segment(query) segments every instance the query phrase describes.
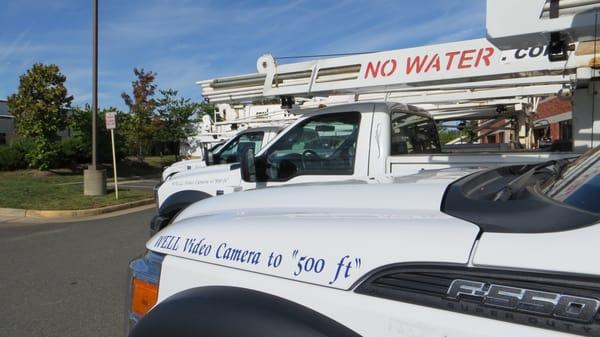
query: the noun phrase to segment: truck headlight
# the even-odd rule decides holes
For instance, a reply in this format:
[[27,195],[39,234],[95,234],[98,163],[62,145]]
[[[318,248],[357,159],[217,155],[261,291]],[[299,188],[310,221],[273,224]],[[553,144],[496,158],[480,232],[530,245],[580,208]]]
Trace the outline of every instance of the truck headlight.
[[146,314],[152,309],[156,303],[158,298],[158,290],[162,263],[165,255],[149,251],[145,255],[130,262],[129,267],[129,286],[127,312],[128,331]]

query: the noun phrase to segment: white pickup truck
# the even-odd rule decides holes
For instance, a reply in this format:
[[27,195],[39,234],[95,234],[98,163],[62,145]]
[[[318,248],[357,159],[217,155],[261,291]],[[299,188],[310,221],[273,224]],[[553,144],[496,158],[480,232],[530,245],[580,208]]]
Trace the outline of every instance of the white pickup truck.
[[[204,168],[208,166],[239,162],[238,153],[238,143],[253,143],[256,151],[259,151],[263,146],[271,141],[283,128],[276,126],[270,126],[264,127],[251,128],[240,131],[233,137],[229,139],[223,144],[220,145],[212,151],[206,151],[206,158],[179,161],[165,168],[162,173],[162,181],[169,179],[172,176],[180,172],[195,170],[200,168]],[[209,170],[205,170],[201,172],[209,172]]]
[[464,168],[424,171],[417,174],[395,178],[395,183],[381,184],[351,182],[265,189],[232,194],[195,203],[178,215],[173,223],[149,240],[146,246],[148,253],[130,264],[130,337],[175,336],[257,336],[347,337],[428,336],[494,337],[517,336],[540,337],[577,335],[600,336],[600,265],[598,261],[598,243],[600,239],[600,150],[598,146],[571,163],[565,160],[526,166],[511,166],[477,171]]
[[376,182],[388,179],[389,174],[395,176],[412,174],[422,170],[455,167],[490,166],[533,163],[573,155],[561,153],[525,152],[491,153],[478,154],[472,153],[442,153],[435,122],[427,112],[413,106],[397,103],[374,102],[347,104],[327,107],[305,113],[254,156],[250,146],[250,153],[243,154],[244,163],[227,164],[182,172],[168,177],[156,190],[158,213],[152,220],[151,226],[153,233],[165,227],[177,213],[192,203],[213,196],[251,189],[292,184],[326,182],[356,179]]

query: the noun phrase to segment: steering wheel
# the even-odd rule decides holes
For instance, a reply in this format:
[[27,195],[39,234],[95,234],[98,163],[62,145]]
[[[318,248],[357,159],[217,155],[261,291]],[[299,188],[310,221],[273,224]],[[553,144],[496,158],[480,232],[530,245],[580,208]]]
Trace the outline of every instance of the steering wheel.
[[[302,155],[301,157],[302,161],[302,165],[303,169],[306,169],[307,168],[306,161],[310,158],[310,159],[315,160],[319,160],[319,163],[322,169],[322,164],[323,164],[320,157],[314,150],[309,149],[302,151]],[[309,157],[314,157],[312,158]]]

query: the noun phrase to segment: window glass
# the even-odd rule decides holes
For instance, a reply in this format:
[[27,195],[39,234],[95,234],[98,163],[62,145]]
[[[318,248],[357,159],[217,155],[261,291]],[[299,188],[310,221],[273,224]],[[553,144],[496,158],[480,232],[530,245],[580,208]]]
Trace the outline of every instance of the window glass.
[[247,133],[243,134],[235,139],[224,147],[222,149],[218,154],[218,163],[232,163],[239,162],[239,158],[238,147],[239,143],[252,142],[254,143],[255,153],[259,151],[262,146],[262,144],[264,133],[262,132],[255,132],[251,133]]
[[575,207],[596,213],[600,213],[600,146],[588,151],[582,155],[566,169],[560,178],[543,187],[544,192],[553,199],[560,201]]
[[346,112],[313,117],[299,124],[290,130],[271,147],[266,155],[266,175],[269,180],[285,180],[298,175],[336,174],[345,175],[353,174],[358,133],[360,121],[360,112]]
[[434,120],[427,117],[399,111],[392,111],[391,116],[391,155],[419,153],[437,153],[442,151],[438,140],[437,131]]

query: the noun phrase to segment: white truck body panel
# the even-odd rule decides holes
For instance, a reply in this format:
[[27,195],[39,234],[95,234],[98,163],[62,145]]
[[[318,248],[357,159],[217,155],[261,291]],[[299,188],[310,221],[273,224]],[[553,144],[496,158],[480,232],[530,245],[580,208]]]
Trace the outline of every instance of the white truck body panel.
[[203,159],[191,159],[189,160],[184,160],[174,163],[163,170],[162,175],[162,180],[166,179],[173,174],[185,171],[195,170],[201,168],[207,168],[206,161]]
[[167,256],[163,263],[159,295],[159,303],[170,296],[186,289],[209,286],[226,286],[247,288],[281,297],[315,310],[353,330],[362,336],[382,337],[393,336],[443,337],[450,336],[473,337],[488,337],[525,336],[529,337],[572,336],[568,334],[489,319],[420,306],[407,303],[373,297],[328,287],[321,287],[302,282],[291,283],[287,280],[232,268],[225,268],[209,263],[199,263],[193,260],[171,256]]
[[557,160],[574,157],[574,153],[564,152],[505,152],[503,153],[472,153],[417,155],[391,156],[387,158],[387,165],[389,173],[393,175],[402,175],[413,174],[423,170],[430,170],[451,168],[488,167],[492,167],[506,165],[518,165],[533,164],[551,160]]
[[[159,233],[147,245],[148,249],[175,256],[268,275],[340,289],[348,289],[368,272],[390,264],[423,260],[438,263],[467,263],[473,243],[479,231],[478,227],[467,222],[445,215],[438,211],[383,212],[378,213],[330,209],[303,214],[301,210],[280,210],[267,212],[242,210],[220,213],[216,215],[203,215],[203,227],[199,231],[194,218],[179,221]],[[352,264],[349,270],[341,270],[339,265]]]
[[[422,260],[449,263],[467,263],[473,243],[479,231],[477,226],[440,212],[441,199],[448,184],[471,171],[451,171],[418,175],[404,179],[403,184],[380,184],[373,186],[363,183],[327,185],[296,186],[293,190],[293,202],[298,207],[290,207],[289,187],[237,193],[217,198],[211,198],[187,207],[176,219],[175,223],[154,236],[147,244],[147,249],[185,258],[343,289],[347,289],[367,272],[388,264]],[[320,273],[298,272],[298,262],[303,255],[324,261]],[[229,247],[261,254],[255,261],[233,261],[224,257]],[[359,265],[352,275],[344,278],[336,277],[337,265],[345,256]],[[281,255],[280,265],[276,268],[269,266],[272,254]],[[203,224],[200,233],[196,223],[201,217]],[[202,244],[207,245],[200,253]],[[405,195],[414,196],[406,200]],[[266,239],[263,233],[270,233]]]
[[591,261],[586,257],[593,257],[597,258],[600,233],[600,223],[595,225],[575,230],[554,233],[530,234],[484,233],[477,247],[473,262],[477,266],[490,266],[506,268],[531,269],[533,265],[537,270],[569,272],[579,274],[600,274],[600,266],[597,262]]
[[[304,210],[333,209],[343,210],[362,209],[392,210],[396,212],[403,209],[410,210],[439,211],[442,196],[449,183],[477,170],[471,169],[452,169],[439,171],[423,172],[417,175],[398,178],[390,178],[387,182],[399,181],[404,185],[390,184],[381,184],[374,188],[368,185],[366,180],[345,181],[338,184],[330,182],[323,184],[314,182],[303,186],[294,186],[293,195],[288,194],[290,189],[285,187],[264,190],[248,191],[252,193],[239,193],[218,198],[211,198],[191,205],[177,216],[177,221],[204,214],[213,214],[237,210],[262,210],[267,204],[269,210],[290,209],[290,197],[294,197],[292,203]],[[410,199],[403,198],[407,193],[411,195]],[[402,199],[402,203],[397,202]]]

